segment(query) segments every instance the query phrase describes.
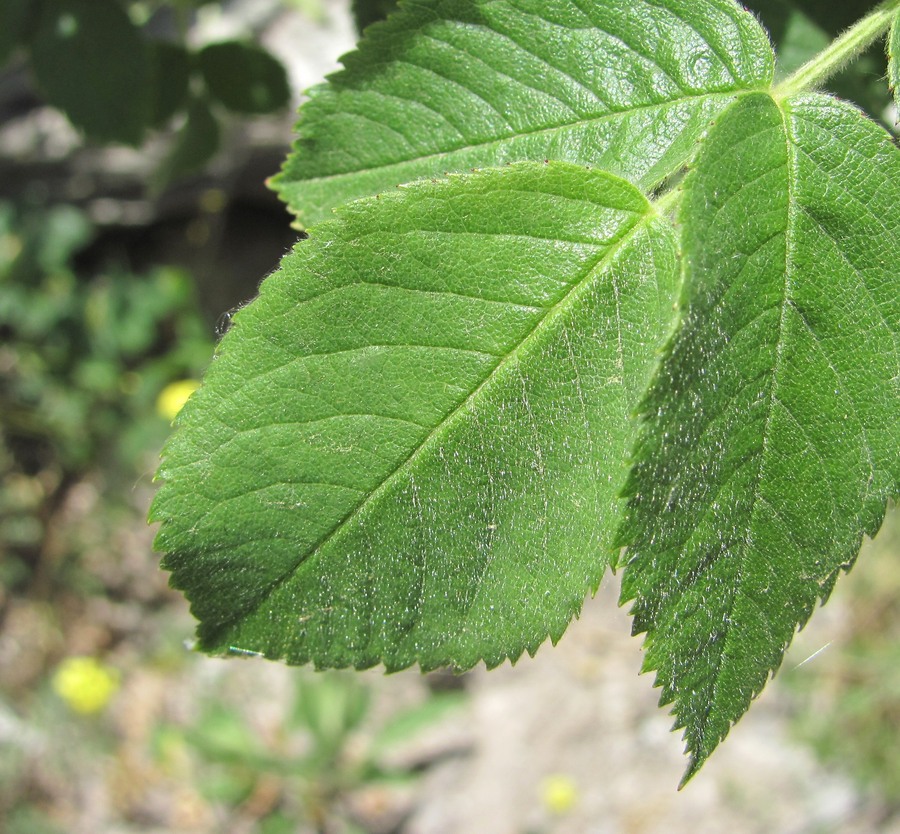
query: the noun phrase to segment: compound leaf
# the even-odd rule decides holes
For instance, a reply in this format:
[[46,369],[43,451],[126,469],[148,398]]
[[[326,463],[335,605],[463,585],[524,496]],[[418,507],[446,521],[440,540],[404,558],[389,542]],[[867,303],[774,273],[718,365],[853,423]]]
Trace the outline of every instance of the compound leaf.
[[671,703],[691,756],[688,779],[721,741],[778,666],[793,635],[856,557],[863,534],[875,535],[890,497],[900,486],[900,228],[900,152],[888,134],[850,106],[817,94],[776,101],[757,93],[734,104],[711,131],[686,186],[681,217],[685,261],[684,318],[645,405],[646,422],[626,492],[630,500],[620,542],[629,546],[622,601],[633,600],[634,631],[647,632],[645,667],[656,670],[663,703]]
[[163,521],[157,544],[176,585],[186,591],[198,620],[201,647],[211,652],[246,651],[318,666],[469,667],[483,658],[490,667],[559,636],[604,572],[620,512],[618,499],[636,429],[629,418],[647,385],[669,322],[679,272],[673,232],[643,195],[623,179],[566,163],[523,163],[432,183],[425,182],[343,207],[334,219],[313,229],[263,285],[258,299],[236,315],[202,387],[187,405],[165,454],[152,518]]
[[740,92],[769,85],[774,59],[767,37],[753,16],[731,0],[615,0],[588,4],[567,0],[427,0],[399,8],[387,21],[371,26],[357,51],[344,57],[345,69],[311,92],[297,126],[299,137],[274,186],[304,225],[325,217],[333,206],[407,181],[519,160],[562,159],[603,168],[649,188],[682,167],[710,120]]

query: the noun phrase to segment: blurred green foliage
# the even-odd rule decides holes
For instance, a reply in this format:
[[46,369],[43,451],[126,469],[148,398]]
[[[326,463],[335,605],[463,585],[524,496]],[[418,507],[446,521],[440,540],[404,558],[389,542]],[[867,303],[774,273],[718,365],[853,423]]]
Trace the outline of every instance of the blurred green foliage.
[[234,41],[206,45],[197,54],[197,63],[210,95],[227,108],[237,113],[262,114],[279,109],[288,101],[290,93],[284,71],[265,50],[257,46]]
[[169,724],[158,727],[154,740],[158,761],[177,760],[185,750],[194,762],[198,789],[207,801],[223,808],[229,819],[248,806],[256,809],[261,834],[295,831],[299,820],[313,825],[316,831],[360,830],[347,805],[348,797],[370,786],[383,785],[386,790],[414,782],[421,772],[416,764],[388,765],[386,757],[462,706],[466,698],[459,692],[435,694],[420,703],[401,709],[384,722],[372,715],[372,689],[356,674],[343,672],[297,673],[292,703],[277,734],[263,739],[240,712],[216,699],[202,702],[197,720],[187,727]]
[[351,9],[358,32],[362,32],[369,25],[383,19],[397,7],[397,0],[352,0]]
[[900,512],[889,512],[877,540],[868,542],[860,558],[866,561],[866,570],[854,572],[844,579],[839,592],[844,598],[848,618],[841,629],[840,647],[828,653],[828,662],[811,663],[784,678],[799,699],[793,722],[798,735],[812,746],[822,759],[851,776],[864,788],[881,798],[886,804],[886,814],[900,814],[900,572],[897,561],[900,550]]
[[158,448],[168,431],[167,423],[153,407],[160,390],[171,380],[198,374],[211,355],[212,343],[196,305],[191,278],[181,270],[161,265],[142,276],[115,267],[97,274],[82,275],[73,267],[75,256],[93,238],[93,227],[81,210],[65,205],[32,209],[0,201],[0,475],[0,541],[9,554],[0,567],[0,581],[13,590],[34,570],[50,516],[69,486],[90,469],[101,465],[109,472],[132,481],[145,468],[147,449]]
[[[165,127],[177,119],[180,126],[162,174],[167,182],[203,166],[218,150],[221,116],[226,110],[239,115],[266,114],[283,109],[291,100],[286,71],[280,62],[261,46],[244,40],[229,40],[195,49],[186,44],[192,12],[211,0],[172,0],[163,3],[144,0],[0,0],[0,68],[18,57],[29,63],[37,89],[49,104],[59,109],[92,141],[140,145],[151,131]],[[155,23],[163,17],[173,22],[171,35],[161,36]]]

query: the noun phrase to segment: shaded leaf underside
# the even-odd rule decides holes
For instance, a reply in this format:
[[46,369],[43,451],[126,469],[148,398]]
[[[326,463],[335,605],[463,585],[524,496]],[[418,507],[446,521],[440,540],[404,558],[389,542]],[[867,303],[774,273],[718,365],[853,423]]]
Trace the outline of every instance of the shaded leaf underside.
[[873,535],[880,525],[888,496],[897,494],[900,477],[900,290],[896,273],[900,257],[900,153],[887,134],[849,106],[822,96],[797,97],[778,104],[762,93],[735,103],[711,132],[686,187],[681,218],[686,265],[684,321],[645,405],[646,423],[626,492],[631,499],[620,542],[629,546],[622,601],[633,600],[634,632],[647,632],[645,669],[656,669],[663,703],[671,702],[692,758],[688,777],[699,768],[780,663],[787,644],[858,552],[863,533]]
[[435,0],[409,4],[385,22],[369,29],[358,51],[344,57],[345,69],[311,92],[311,100],[301,108],[297,142],[273,185],[304,225],[323,219],[335,205],[413,180],[521,160],[565,160],[601,167],[649,189],[683,166],[710,120],[739,92],[769,85],[774,59],[765,34],[751,14],[728,0],[611,0],[602,4],[568,0]]
[[153,519],[163,521],[157,543],[175,583],[191,598],[203,649],[251,651],[316,666],[469,667],[482,658],[491,666],[560,635],[607,565],[634,428],[628,417],[645,389],[668,321],[678,274],[673,235],[639,191],[618,177],[562,163],[520,165],[408,188],[341,208],[336,220],[321,225],[286,258],[279,273],[264,282],[259,299],[237,315],[201,388],[184,410],[165,453]]

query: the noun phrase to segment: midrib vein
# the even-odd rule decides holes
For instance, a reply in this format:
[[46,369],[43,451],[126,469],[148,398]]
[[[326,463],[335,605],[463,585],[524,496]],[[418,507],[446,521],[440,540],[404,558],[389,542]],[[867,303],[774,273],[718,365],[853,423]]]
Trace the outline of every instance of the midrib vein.
[[[357,517],[390,488],[393,483],[414,465],[420,454],[454,423],[504,369],[524,352],[530,343],[575,305],[583,292],[591,287],[596,276],[602,274],[615,260],[619,254],[658,215],[653,205],[648,203],[646,213],[586,269],[584,277],[579,281],[542,317],[522,340],[488,372],[484,380],[443,419],[427,435],[394,470],[387,474],[380,484],[367,494],[293,564],[279,577],[271,582],[270,587],[253,604],[217,626],[218,631],[256,612],[283,584],[291,579],[302,565],[314,558]],[[621,330],[621,320],[616,323]]]
[[[288,172],[284,171],[275,178],[276,183],[282,182],[284,188],[298,188],[306,185],[332,182],[376,172],[385,172],[391,169],[399,169],[448,158],[469,152],[479,151],[524,139],[542,136],[573,129],[583,128],[646,111],[677,106],[685,103],[720,99],[725,101],[757,90],[741,89],[685,96],[609,112],[598,116],[514,133],[441,151],[420,155],[397,161],[314,177],[285,178]],[[363,118],[365,114],[349,114]],[[383,127],[390,128],[390,125],[379,122]],[[345,112],[331,115],[347,115]]]

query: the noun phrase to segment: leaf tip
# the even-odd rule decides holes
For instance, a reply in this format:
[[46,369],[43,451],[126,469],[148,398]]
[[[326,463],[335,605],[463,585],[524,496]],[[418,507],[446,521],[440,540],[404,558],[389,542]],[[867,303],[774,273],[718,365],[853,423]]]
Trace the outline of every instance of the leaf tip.
[[703,745],[696,746],[689,740],[686,751],[689,757],[689,761],[687,766],[678,785],[678,791],[683,790],[687,785],[699,772],[713,751],[712,749],[708,749]]
[[692,756],[688,765],[678,785],[677,790],[682,791],[698,772],[702,765],[704,760],[700,759],[696,756]]

